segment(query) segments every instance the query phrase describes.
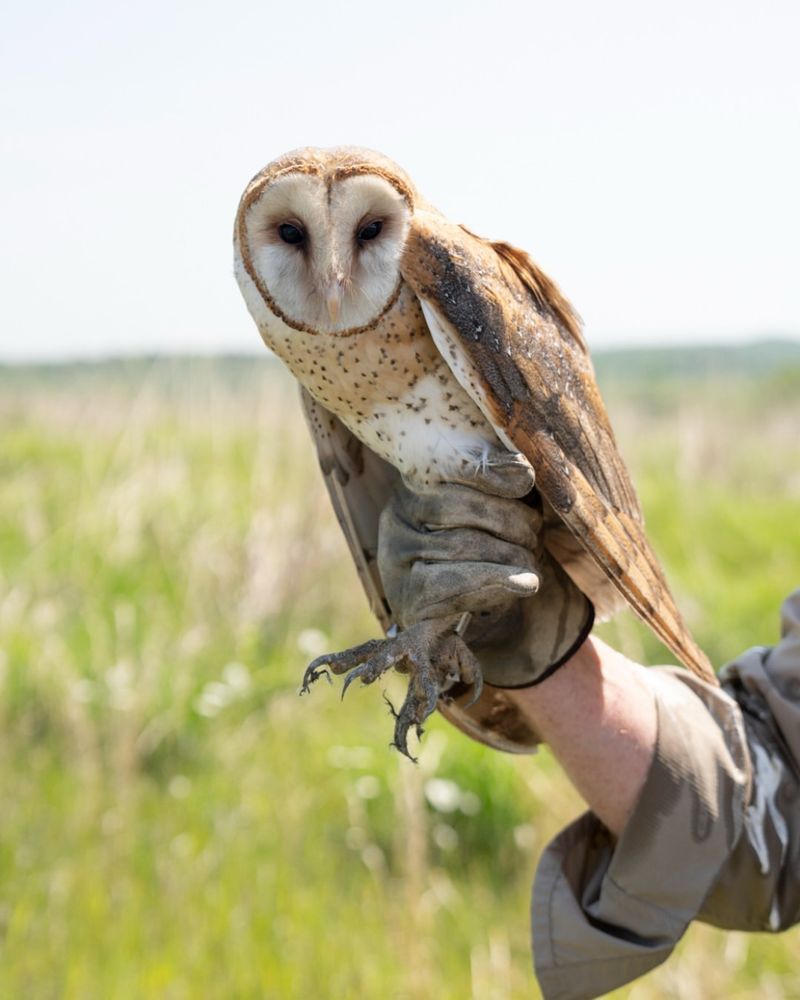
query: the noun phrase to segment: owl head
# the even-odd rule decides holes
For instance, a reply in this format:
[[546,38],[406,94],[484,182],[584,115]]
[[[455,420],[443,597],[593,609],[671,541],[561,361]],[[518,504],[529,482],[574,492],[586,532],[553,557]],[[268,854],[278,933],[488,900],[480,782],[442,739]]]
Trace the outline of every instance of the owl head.
[[314,333],[348,334],[371,326],[393,303],[401,287],[399,265],[414,206],[413,186],[401,169],[382,155],[366,150],[344,147],[327,150],[311,148],[291,152],[272,162],[249,183],[239,204],[234,235],[237,279],[253,316],[262,327],[264,306],[292,328]]

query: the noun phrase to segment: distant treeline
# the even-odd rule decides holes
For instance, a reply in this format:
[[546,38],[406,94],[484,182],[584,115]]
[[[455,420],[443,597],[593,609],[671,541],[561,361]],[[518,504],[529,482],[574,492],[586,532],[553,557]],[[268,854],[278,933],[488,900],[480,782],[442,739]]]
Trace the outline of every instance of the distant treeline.
[[[635,386],[713,379],[726,376],[744,380],[765,376],[800,385],[800,340],[765,340],[745,344],[729,345],[594,349],[592,355],[601,385]],[[62,383],[65,379],[136,384],[146,377],[167,385],[180,384],[189,376],[210,376],[235,385],[246,384],[281,366],[272,355],[265,351],[258,354],[191,355],[187,354],[121,357],[104,359],[20,364],[0,364],[0,386],[10,380],[17,384],[30,378],[40,385],[44,382]]]
[[750,377],[768,375],[794,370],[800,375],[800,340],[765,340],[740,345],[688,346],[641,348],[600,349],[592,352],[598,376],[601,382],[612,380],[639,382],[651,382],[655,380],[692,379],[706,380],[718,376]]

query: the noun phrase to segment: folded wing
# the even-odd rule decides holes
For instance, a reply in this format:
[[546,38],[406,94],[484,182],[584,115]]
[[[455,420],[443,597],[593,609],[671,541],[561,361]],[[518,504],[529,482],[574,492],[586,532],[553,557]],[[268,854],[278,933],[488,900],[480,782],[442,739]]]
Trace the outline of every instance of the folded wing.
[[[626,468],[620,456],[576,315],[558,290],[525,253],[505,243],[490,243],[432,213],[419,212],[415,217],[402,263],[403,276],[419,297],[435,342],[456,376],[508,447],[522,452],[534,467],[539,491],[568,531],[553,530],[545,543],[593,600],[605,601],[606,580],[684,664],[706,680],[715,680],[711,666],[681,619],[657,559],[644,532],[640,508]],[[586,551],[599,571],[592,586],[577,554]]]

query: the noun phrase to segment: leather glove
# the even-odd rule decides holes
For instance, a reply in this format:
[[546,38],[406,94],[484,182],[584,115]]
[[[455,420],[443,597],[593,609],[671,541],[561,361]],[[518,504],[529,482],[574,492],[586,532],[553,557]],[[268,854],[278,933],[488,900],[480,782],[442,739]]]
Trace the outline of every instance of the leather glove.
[[539,539],[542,525],[541,501],[534,490],[534,472],[523,455],[497,452],[483,468],[458,481],[437,484],[418,492],[399,482],[379,519],[378,566],[388,602],[398,625],[405,628],[419,621],[467,612],[473,615],[464,637],[481,664],[485,682],[497,687],[523,687],[541,682],[578,650],[593,626],[594,610],[590,602],[544,550]]

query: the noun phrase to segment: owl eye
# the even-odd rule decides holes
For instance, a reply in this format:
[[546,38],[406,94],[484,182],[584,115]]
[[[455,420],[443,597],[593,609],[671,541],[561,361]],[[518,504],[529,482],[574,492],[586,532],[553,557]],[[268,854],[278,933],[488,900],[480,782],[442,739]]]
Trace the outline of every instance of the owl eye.
[[292,245],[298,245],[303,243],[305,239],[305,234],[303,230],[297,226],[289,223],[283,223],[278,228],[278,232],[281,239],[286,243]]
[[380,233],[382,229],[383,223],[381,220],[375,220],[360,229],[357,234],[358,241],[367,241],[375,239]]

